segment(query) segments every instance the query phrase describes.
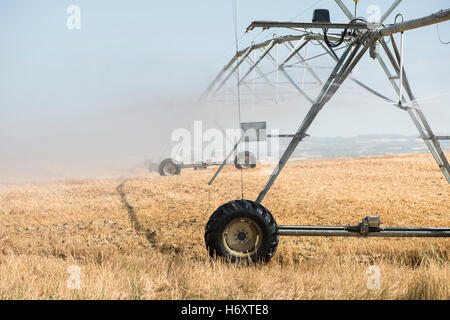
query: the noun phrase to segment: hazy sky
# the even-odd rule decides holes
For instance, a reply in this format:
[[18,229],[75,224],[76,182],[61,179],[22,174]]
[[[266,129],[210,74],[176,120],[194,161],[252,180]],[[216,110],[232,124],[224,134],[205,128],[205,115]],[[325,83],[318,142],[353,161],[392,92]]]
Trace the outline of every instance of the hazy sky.
[[[234,31],[231,1],[217,0],[168,1],[60,0],[1,0],[0,8],[0,156],[11,159],[40,157],[62,159],[66,156],[75,159],[115,157],[134,159],[145,158],[152,148],[159,151],[166,144],[173,129],[180,126],[187,126],[186,119],[202,119],[190,104],[201,93],[219,70],[234,53]],[[405,67],[417,97],[423,100],[423,108],[433,127],[439,132],[450,134],[450,119],[449,96],[450,46],[444,46],[438,40],[435,25],[417,30],[405,34]],[[352,89],[353,95],[338,94],[323,111],[309,133],[319,136],[351,136],[361,134],[416,134],[415,129],[406,114],[365,94]],[[252,20],[289,20],[318,1],[292,1],[245,0],[238,2],[239,36]],[[260,120],[262,116],[273,117],[273,123],[295,131],[308,107],[304,100],[299,99],[297,108],[280,108],[273,112],[263,111],[259,114],[245,113],[244,120]],[[405,0],[395,12],[402,12],[406,19],[416,18],[449,7],[449,0],[433,0],[427,1]],[[358,76],[393,97],[393,93],[376,64],[367,58],[360,68]],[[81,30],[69,30],[66,25],[69,15],[66,11],[71,4],[81,8]],[[348,21],[332,0],[323,0],[317,7],[330,9],[332,22]],[[368,5],[378,4],[383,12],[393,1],[361,0],[358,13],[365,16]],[[444,41],[450,41],[450,22],[440,23],[440,34]],[[241,48],[250,43],[260,32],[255,30],[244,36],[240,44]],[[271,38],[275,31],[279,36],[287,31],[271,30],[257,37],[256,42]],[[295,21],[311,21],[312,8],[297,17]],[[228,116],[237,117],[234,109],[226,111]],[[349,7],[353,1],[343,0]],[[386,22],[393,23],[393,16]]]

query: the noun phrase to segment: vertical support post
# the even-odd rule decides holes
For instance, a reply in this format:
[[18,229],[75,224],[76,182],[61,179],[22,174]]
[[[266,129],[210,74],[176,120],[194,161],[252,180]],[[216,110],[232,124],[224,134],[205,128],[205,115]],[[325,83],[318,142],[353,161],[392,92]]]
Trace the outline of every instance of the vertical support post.
[[[304,68],[302,73],[301,84],[301,88],[304,89],[305,71],[306,73],[307,66],[307,62],[305,62]],[[309,42],[306,46],[305,53],[305,58],[304,60],[308,59],[309,51]]]
[[279,76],[279,45],[277,42],[276,47],[276,58],[275,65],[276,71],[275,69],[276,74],[275,85],[275,101],[277,105],[278,103],[278,94]]
[[[253,80],[252,89],[253,93],[252,100],[252,108],[255,109],[256,107],[256,67],[253,72]],[[253,61],[256,61],[256,51],[254,51],[253,54]]]
[[401,101],[403,86],[403,46],[404,34],[405,33],[401,32],[401,36],[400,53],[400,77],[399,84],[400,82],[399,88],[400,86],[399,93],[399,103],[398,103],[401,108],[402,104],[402,99]]

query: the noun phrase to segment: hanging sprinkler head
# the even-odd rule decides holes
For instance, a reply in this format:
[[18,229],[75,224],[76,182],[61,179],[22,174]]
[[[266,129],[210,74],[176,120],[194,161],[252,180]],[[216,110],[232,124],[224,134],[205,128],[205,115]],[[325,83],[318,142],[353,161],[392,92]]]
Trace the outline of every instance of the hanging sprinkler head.
[[370,56],[372,59],[376,59],[379,55],[379,45],[380,45],[379,41],[376,41],[372,43],[370,47]]

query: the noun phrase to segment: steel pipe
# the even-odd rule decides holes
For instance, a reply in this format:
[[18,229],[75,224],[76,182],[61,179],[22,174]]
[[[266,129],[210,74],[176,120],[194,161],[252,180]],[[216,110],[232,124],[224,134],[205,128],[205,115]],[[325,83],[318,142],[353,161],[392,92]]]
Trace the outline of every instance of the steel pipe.
[[334,226],[330,227],[312,226],[278,226],[278,234],[281,236],[321,236],[344,237],[450,237],[450,228],[418,228],[396,227],[388,227],[384,228],[380,227],[369,227],[367,235],[363,235],[361,231],[361,226]]
[[382,29],[378,32],[378,37],[389,36],[393,34],[410,30],[442,22],[450,20],[450,9],[446,9],[422,18],[410,20],[401,23],[397,23],[389,26]]
[[302,28],[311,29],[316,28],[320,29],[324,28],[329,29],[349,29],[366,30],[368,29],[368,25],[364,23],[326,23],[314,22],[310,23],[298,22],[287,22],[265,21],[254,21],[247,27],[247,31],[253,30],[255,28],[261,28],[265,29],[274,28]]

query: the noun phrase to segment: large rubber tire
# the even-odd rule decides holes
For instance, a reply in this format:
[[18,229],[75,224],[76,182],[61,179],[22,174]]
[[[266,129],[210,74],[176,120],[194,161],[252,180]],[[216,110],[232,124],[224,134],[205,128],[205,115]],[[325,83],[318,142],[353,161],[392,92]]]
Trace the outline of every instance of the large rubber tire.
[[181,171],[181,167],[176,162],[169,158],[162,161],[159,166],[159,174],[162,176],[168,176],[175,175],[179,175]]
[[[260,262],[265,263],[269,262],[274,255],[276,251],[279,239],[277,223],[271,213],[261,205],[255,202],[248,200],[236,200],[227,203],[218,208],[211,216],[205,228],[205,243],[210,256],[223,257],[232,262]],[[245,226],[240,229],[246,230],[245,223],[248,223],[248,228],[252,228],[257,229],[261,237],[252,250],[246,251],[234,251],[231,247],[228,242],[229,237],[234,238],[235,235],[231,231],[238,222]],[[242,232],[238,229],[234,229],[239,231],[236,236],[232,241],[242,241],[238,238]]]
[[238,169],[242,169],[255,168],[256,166],[256,158],[254,154],[248,151],[244,151],[237,154],[234,160],[235,167]]

